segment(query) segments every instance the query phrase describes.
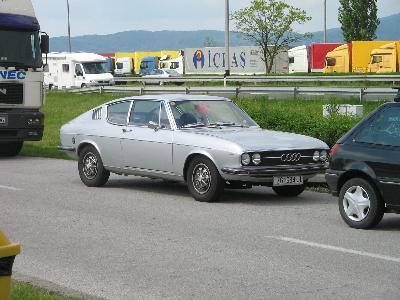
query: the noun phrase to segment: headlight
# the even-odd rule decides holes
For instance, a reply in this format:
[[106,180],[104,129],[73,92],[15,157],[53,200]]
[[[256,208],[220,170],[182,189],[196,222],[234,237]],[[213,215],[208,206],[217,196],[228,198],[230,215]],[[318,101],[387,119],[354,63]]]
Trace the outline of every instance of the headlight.
[[319,151],[315,151],[313,156],[313,160],[316,162],[320,161],[320,152]]
[[326,162],[328,159],[328,155],[327,151],[323,150],[320,154],[320,159],[322,162]]
[[251,158],[249,154],[245,153],[246,154],[242,154],[241,161],[244,166],[248,166],[250,164],[251,160]]
[[256,153],[252,155],[252,161],[254,165],[258,165],[261,164],[261,155],[258,153]]

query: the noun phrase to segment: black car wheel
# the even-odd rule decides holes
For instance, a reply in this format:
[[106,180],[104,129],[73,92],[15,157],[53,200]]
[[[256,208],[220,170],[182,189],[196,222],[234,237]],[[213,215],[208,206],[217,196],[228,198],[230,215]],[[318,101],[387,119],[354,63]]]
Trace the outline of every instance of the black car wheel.
[[193,197],[198,201],[203,202],[214,202],[218,200],[222,194],[224,189],[224,182],[215,166],[212,161],[205,157],[196,157],[191,161],[187,171],[187,180],[188,188]]
[[86,186],[91,187],[98,187],[102,186],[106,184],[110,176],[110,172],[105,169],[101,158],[97,150],[92,146],[87,146],[81,151],[79,155],[78,166],[79,174],[82,181]]
[[23,142],[13,142],[11,143],[0,143],[0,157],[10,157],[17,156],[20,152],[22,148],[23,144]]
[[297,186],[290,186],[274,187],[272,188],[277,195],[285,197],[296,197],[303,193],[305,189],[305,186],[303,185],[299,185]]
[[366,180],[361,178],[353,178],[345,183],[341,189],[338,202],[340,213],[343,219],[350,227],[360,229],[368,229],[377,225],[381,220],[384,214],[384,203],[381,198],[381,197],[374,187]]

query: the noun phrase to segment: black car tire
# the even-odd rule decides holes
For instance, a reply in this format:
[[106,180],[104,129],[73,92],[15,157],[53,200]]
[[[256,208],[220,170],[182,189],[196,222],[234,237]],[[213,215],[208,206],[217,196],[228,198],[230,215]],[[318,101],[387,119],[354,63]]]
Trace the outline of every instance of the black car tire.
[[[384,213],[384,202],[381,198],[381,196],[374,186],[366,180],[361,178],[354,178],[347,181],[343,186],[340,191],[339,199],[338,201],[340,214],[343,219],[350,227],[358,229],[369,229],[374,227],[382,220]],[[366,217],[362,221],[357,221],[353,220],[346,214],[344,206],[344,197],[347,192],[354,187],[360,187],[366,192],[368,197],[370,201],[370,205],[369,210]]]
[[17,156],[20,152],[22,148],[23,144],[23,142],[12,142],[10,143],[0,143],[0,157],[12,157]]
[[110,176],[110,172],[104,168],[102,160],[97,150],[92,146],[86,146],[79,154],[78,166],[79,174],[81,180],[86,186],[91,187],[99,187],[104,186],[107,182]]
[[[189,191],[195,199],[200,202],[214,202],[218,200],[221,196],[224,190],[225,183],[219,173],[213,162],[209,159],[205,157],[198,156],[191,161],[187,170],[187,183]],[[204,179],[202,182],[195,179],[202,179],[204,175]]]
[[273,191],[278,195],[284,197],[296,197],[303,193],[305,189],[305,185],[299,185],[297,186],[286,186],[276,187],[272,187]]

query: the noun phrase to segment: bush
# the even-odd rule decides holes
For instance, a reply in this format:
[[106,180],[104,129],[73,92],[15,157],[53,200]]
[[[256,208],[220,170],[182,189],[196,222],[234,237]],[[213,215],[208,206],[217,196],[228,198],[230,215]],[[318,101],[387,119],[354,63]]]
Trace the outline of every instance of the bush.
[[[322,106],[325,104],[359,104],[358,100],[341,100],[337,99],[319,100],[267,100],[264,98],[255,98],[253,99],[238,99],[236,103],[246,110],[249,114],[262,128],[266,129],[290,132],[311,136],[322,140],[330,146],[334,145],[338,139],[342,136],[359,122],[361,118],[334,115],[328,118],[324,118],[322,114]],[[369,102],[364,104],[366,115],[377,107],[383,102]]]

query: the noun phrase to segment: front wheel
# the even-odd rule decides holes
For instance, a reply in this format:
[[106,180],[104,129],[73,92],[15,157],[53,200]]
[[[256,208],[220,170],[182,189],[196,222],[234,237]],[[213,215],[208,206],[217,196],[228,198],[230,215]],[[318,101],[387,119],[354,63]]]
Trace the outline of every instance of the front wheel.
[[86,186],[91,187],[98,187],[102,186],[106,184],[110,176],[110,172],[105,169],[101,158],[97,150],[92,146],[87,146],[81,151],[79,155],[78,166],[79,174],[82,181]]
[[343,219],[350,227],[358,229],[369,229],[374,227],[382,220],[384,213],[384,203],[376,190],[367,180],[360,178],[353,178],[345,183],[341,189],[338,202],[340,214]]
[[303,185],[299,185],[297,186],[288,186],[274,187],[272,188],[277,195],[285,197],[296,197],[303,193],[305,189],[305,186]]
[[200,202],[214,202],[218,200],[222,194],[224,190],[224,182],[215,166],[212,161],[205,157],[199,157],[201,156],[195,158],[191,161],[187,171],[187,180],[188,188],[190,192],[195,199]]
[[12,157],[17,156],[20,152],[22,148],[23,144],[23,142],[13,142],[11,143],[0,143],[0,157]]

